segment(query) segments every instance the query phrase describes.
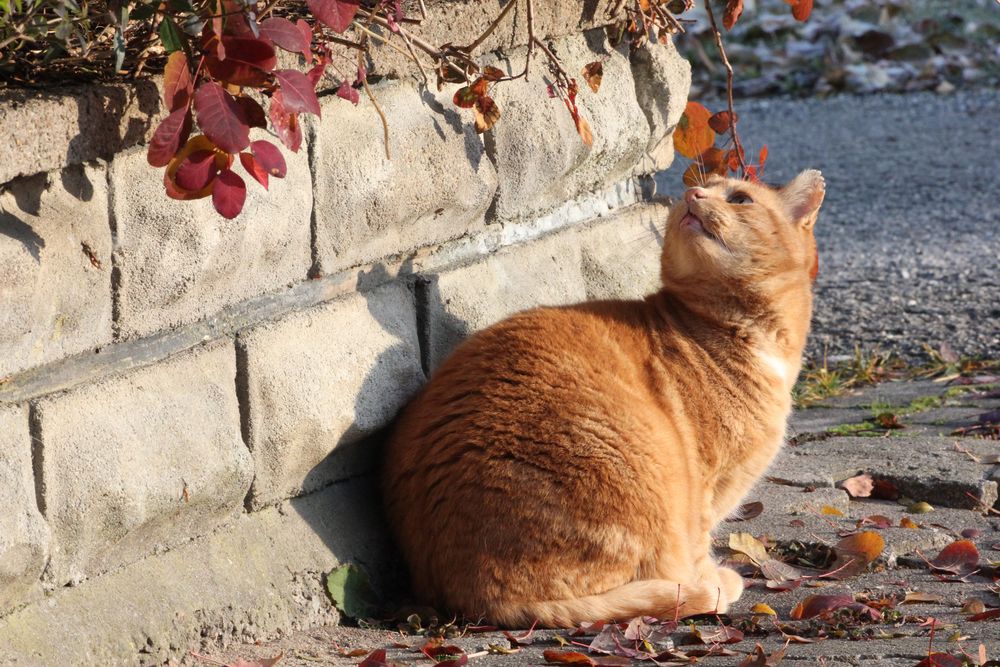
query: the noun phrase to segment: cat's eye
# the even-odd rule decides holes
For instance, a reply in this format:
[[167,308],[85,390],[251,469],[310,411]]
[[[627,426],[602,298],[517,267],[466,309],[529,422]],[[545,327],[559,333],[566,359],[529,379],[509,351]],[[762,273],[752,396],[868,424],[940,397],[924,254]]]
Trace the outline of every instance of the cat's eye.
[[753,199],[747,194],[743,192],[734,192],[727,197],[727,202],[733,204],[746,204],[753,203]]

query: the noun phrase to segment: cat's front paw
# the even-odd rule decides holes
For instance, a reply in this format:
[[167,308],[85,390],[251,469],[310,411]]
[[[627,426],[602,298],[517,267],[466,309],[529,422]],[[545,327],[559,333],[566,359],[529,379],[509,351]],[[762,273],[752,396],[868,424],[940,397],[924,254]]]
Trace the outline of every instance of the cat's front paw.
[[734,570],[726,567],[718,567],[718,574],[722,590],[722,595],[726,602],[728,607],[739,599],[744,589],[744,584],[742,576]]

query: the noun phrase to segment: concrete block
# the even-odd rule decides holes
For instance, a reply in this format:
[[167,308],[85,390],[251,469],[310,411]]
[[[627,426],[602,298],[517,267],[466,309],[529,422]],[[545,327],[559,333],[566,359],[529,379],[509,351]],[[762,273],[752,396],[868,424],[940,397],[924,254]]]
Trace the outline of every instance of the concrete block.
[[[506,6],[510,4],[509,0],[426,0],[428,20],[419,25],[408,25],[407,30],[430,44],[470,44],[486,31]],[[604,26],[609,22],[615,0],[547,0],[533,3],[534,34],[548,38],[556,38]],[[409,57],[402,42],[397,39],[392,45],[384,45],[378,40],[371,41],[372,59],[371,73],[391,79],[409,78],[422,83],[423,78],[418,68]],[[518,2],[502,19],[474,52],[477,57],[482,54],[524,46],[527,40],[525,2]],[[357,52],[333,44],[334,55],[354,61]],[[417,15],[416,4],[404,3],[409,17]]]
[[251,506],[255,508],[309,491],[352,474],[373,463],[371,446],[346,447],[387,424],[423,382],[413,296],[404,285],[392,283],[368,293],[357,294],[255,328],[239,337],[240,359],[245,368],[248,417],[248,440],[256,470],[250,497]]
[[436,368],[465,337],[518,311],[542,305],[561,305],[582,301],[587,298],[586,285],[581,272],[581,251],[574,231],[570,230],[521,245],[512,246],[474,263],[425,276],[425,282],[419,285],[418,300],[426,325],[428,368]]
[[[588,62],[603,61],[603,83],[598,93],[594,93],[582,82],[577,104],[592,128],[594,138],[593,147],[583,144],[564,102],[547,96],[543,57],[536,49],[531,79],[506,82],[497,86],[493,93],[503,115],[485,140],[497,167],[500,184],[495,210],[499,220],[530,219],[586,192],[603,189],[630,176],[649,142],[649,125],[636,100],[636,94],[628,59],[609,46],[602,30],[556,40],[554,46],[567,71],[575,76]],[[521,49],[496,65],[511,73],[522,72],[526,50]]]
[[31,90],[8,89],[0,91],[0,127],[5,128],[0,136],[0,185],[18,176],[34,174],[84,162],[98,158],[110,159],[116,152],[142,142],[151,135],[165,113],[160,102],[161,76],[127,85],[97,85],[89,83],[83,86]]
[[240,416],[236,398],[235,353],[229,340],[197,348],[143,369],[37,401],[37,412],[41,433],[41,459],[44,511],[53,532],[53,547],[47,575],[55,585],[78,582],[206,533],[241,510],[252,476],[252,460],[240,436]]
[[112,333],[111,260],[111,233],[108,217],[106,173],[103,167],[75,166],[59,172],[44,173],[10,182],[0,192],[0,349],[0,378],[13,373],[110,342]]
[[453,106],[450,93],[434,95],[406,83],[389,83],[374,90],[388,121],[392,159],[386,159],[382,124],[370,101],[364,96],[357,108],[339,97],[323,98],[324,121],[318,123],[314,162],[316,209],[316,246],[321,270],[327,273],[459,236],[481,223],[497,187],[497,175],[473,126],[471,113]]
[[647,174],[666,169],[672,164],[674,156],[673,131],[683,112],[687,102],[691,81],[691,64],[680,56],[672,40],[664,44],[649,42],[631,54],[631,63],[638,103],[644,112],[650,128],[650,134],[645,153],[636,169],[636,173]]
[[1,406],[0,411],[0,511],[0,616],[24,601],[41,575],[48,556],[49,530],[37,507],[33,473],[27,409],[17,406]]
[[299,629],[337,622],[338,616],[325,590],[323,574],[345,562],[363,563],[375,575],[391,567],[391,550],[378,509],[377,481],[372,478],[347,482],[260,512],[240,515],[230,524],[211,534],[76,587],[59,589],[44,603],[34,604],[0,620],[0,665],[56,665],[145,666],[200,663],[188,653],[216,654],[220,646],[267,639]]
[[788,480],[798,486],[831,486],[840,481],[864,472],[889,481],[896,486],[901,495],[937,506],[971,509],[984,505],[991,508],[998,499],[998,482],[985,479],[988,467],[975,462],[954,448],[954,438],[903,435],[884,438],[856,437],[838,437],[811,441],[782,449],[768,475]]
[[663,241],[663,231],[669,209],[666,205],[657,203],[636,205],[578,231],[582,255],[582,271],[588,299],[639,299],[660,289],[660,259]]
[[278,289],[290,283],[305,280],[311,263],[310,230],[312,186],[305,146],[296,155],[282,148],[288,167],[286,179],[271,179],[269,192],[241,171],[249,192],[242,213],[233,220],[225,220],[214,211],[210,198],[193,201],[179,201],[167,198],[162,185],[162,170],[148,166],[144,150],[129,151],[116,157],[111,168],[112,203],[117,226],[115,257],[121,280],[117,293],[119,334],[124,340],[199,320],[225,306]]

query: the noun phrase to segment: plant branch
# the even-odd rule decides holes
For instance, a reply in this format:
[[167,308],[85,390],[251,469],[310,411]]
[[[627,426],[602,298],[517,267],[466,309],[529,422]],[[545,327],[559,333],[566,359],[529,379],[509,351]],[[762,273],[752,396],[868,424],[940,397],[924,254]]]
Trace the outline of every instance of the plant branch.
[[727,78],[727,101],[730,125],[730,133],[733,141],[737,159],[739,164],[741,177],[745,177],[747,165],[744,160],[743,148],[738,135],[735,119],[733,86],[734,82],[734,72],[725,50],[710,0],[705,0],[704,4],[714,37],[715,42],[726,70]]
[[491,24],[486,29],[476,40],[468,46],[464,48],[470,54],[488,38],[495,30],[513,7],[517,5],[518,0],[509,0],[507,5],[501,11]]

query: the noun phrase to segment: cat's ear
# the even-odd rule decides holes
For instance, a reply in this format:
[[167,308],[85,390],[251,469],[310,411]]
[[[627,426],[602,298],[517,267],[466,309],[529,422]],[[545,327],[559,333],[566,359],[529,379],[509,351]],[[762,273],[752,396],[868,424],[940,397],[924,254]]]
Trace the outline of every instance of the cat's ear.
[[825,193],[825,182],[821,173],[817,170],[807,170],[802,172],[780,190],[787,210],[791,218],[798,224],[809,229],[815,224]]

